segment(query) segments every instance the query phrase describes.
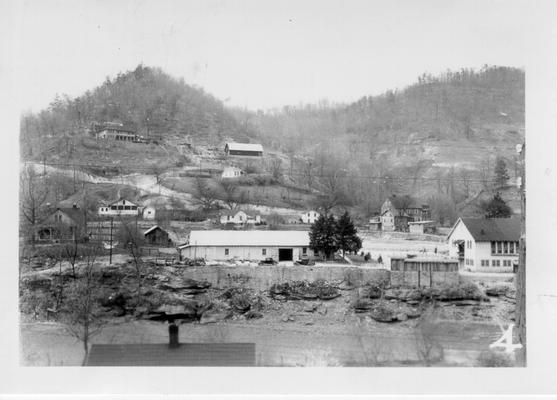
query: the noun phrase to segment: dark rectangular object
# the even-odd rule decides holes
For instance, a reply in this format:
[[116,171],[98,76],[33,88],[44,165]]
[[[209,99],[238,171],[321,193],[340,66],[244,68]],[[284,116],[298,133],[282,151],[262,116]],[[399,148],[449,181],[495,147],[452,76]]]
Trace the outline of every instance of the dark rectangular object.
[[93,344],[86,361],[86,366],[157,366],[234,367],[244,367],[255,366],[255,343],[182,343],[173,348],[166,344]]
[[279,248],[279,262],[282,261],[292,261],[293,259],[293,249],[291,248]]

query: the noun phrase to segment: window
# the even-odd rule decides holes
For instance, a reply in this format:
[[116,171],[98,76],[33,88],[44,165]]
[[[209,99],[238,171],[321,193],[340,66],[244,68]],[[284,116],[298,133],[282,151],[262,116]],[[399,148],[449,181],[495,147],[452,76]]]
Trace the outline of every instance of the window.
[[474,260],[472,259],[470,259],[470,265],[473,266],[474,264]]
[[266,253],[266,249],[262,249],[262,255],[264,255],[265,257]]
[[131,210],[137,210],[137,206],[131,206]]
[[228,256],[229,254],[229,249],[227,248],[225,248],[225,255]]
[[111,206],[111,208],[110,206],[111,210],[117,210],[117,206]]
[[494,254],[496,253],[496,242],[491,242],[491,253]]
[[489,260],[482,259],[481,262],[481,266],[489,266]]
[[307,248],[305,247],[303,247],[302,252],[303,255],[307,255]]
[[123,210],[124,206],[120,205],[118,206],[117,207],[118,210]]
[[130,210],[130,206],[124,206],[125,211],[126,210]]
[[495,267],[499,267],[500,265],[500,260],[492,260],[492,266]]

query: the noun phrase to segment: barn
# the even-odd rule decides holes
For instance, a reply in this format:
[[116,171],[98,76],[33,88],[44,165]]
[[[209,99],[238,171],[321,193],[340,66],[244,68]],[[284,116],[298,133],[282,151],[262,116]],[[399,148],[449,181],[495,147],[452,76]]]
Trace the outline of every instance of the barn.
[[263,260],[269,258],[281,262],[290,262],[314,257],[314,253],[309,247],[309,231],[236,231],[208,230],[206,231],[191,231],[189,238],[183,245],[179,246],[180,255],[184,258],[202,258],[215,261],[235,259],[250,260]]
[[232,142],[227,142],[224,149],[226,155],[231,156],[250,156],[261,157],[263,154],[263,148],[261,144],[240,143]]

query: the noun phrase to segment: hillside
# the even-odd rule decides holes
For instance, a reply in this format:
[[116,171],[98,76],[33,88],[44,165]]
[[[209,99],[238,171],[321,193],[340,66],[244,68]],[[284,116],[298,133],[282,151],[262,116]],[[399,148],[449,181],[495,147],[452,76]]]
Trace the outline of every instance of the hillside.
[[353,201],[365,210],[376,210],[388,193],[411,194],[424,200],[438,198],[455,206],[482,190],[493,191],[493,167],[498,156],[505,161],[512,183],[518,170],[515,145],[524,141],[524,106],[525,102],[524,71],[516,68],[486,66],[479,71],[465,69],[455,72],[449,71],[437,77],[425,74],[418,78],[418,82],[402,90],[390,91],[378,96],[365,96],[349,105],[333,105],[323,102],[318,105],[308,105],[252,114],[250,122],[262,142],[297,158],[297,169],[300,183],[312,173],[315,181],[320,181],[324,187],[340,173]]
[[[161,185],[188,195],[194,190],[192,178],[187,176],[187,170],[213,170],[212,186],[218,186],[218,171],[226,166],[235,165],[248,172],[243,181],[236,182],[238,202],[267,206],[299,208],[347,208],[364,219],[375,214],[386,197],[392,194],[408,194],[431,205],[434,218],[451,221],[459,214],[473,215],[478,213],[477,202],[486,198],[498,188],[494,183],[494,167],[497,157],[505,162],[512,185],[519,170],[514,146],[524,140],[524,70],[504,67],[485,67],[479,71],[465,69],[435,77],[424,73],[414,85],[377,96],[365,96],[353,103],[343,105],[317,104],[258,113],[226,108],[220,100],[157,69],[140,65],[135,70],[120,74],[77,98],[57,97],[49,108],[38,113],[22,115],[21,127],[22,159],[48,163],[67,170],[75,168],[94,175],[113,177],[123,174],[150,175],[152,180],[166,173]],[[94,125],[108,121],[121,123],[153,141],[149,144],[96,140],[91,136]],[[265,146],[265,157],[257,162],[228,158],[222,153],[222,143],[227,140],[259,142]],[[511,185],[503,191],[503,196],[514,204],[518,193]]]
[[200,89],[189,85],[164,73],[159,69],[140,65],[134,70],[119,74],[113,79],[108,78],[99,86],[74,99],[64,96],[57,96],[47,109],[35,114],[27,114],[22,116],[20,137],[22,157],[26,159],[40,159],[42,151],[50,147],[44,142],[50,139],[65,139],[88,134],[94,124],[109,122],[118,122],[131,127],[139,134],[149,138],[166,140],[187,138],[204,143],[213,143],[222,140],[225,136],[245,139],[245,131],[232,115],[227,111],[222,102]]

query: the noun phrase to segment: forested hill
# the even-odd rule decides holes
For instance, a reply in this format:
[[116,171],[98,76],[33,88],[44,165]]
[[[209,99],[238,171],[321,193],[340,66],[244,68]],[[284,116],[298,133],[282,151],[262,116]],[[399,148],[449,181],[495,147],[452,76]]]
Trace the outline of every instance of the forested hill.
[[424,74],[418,78],[418,82],[399,91],[393,90],[378,96],[365,96],[350,105],[332,106],[323,101],[319,104],[296,107],[286,106],[281,110],[268,113],[258,113],[254,118],[254,124],[263,138],[271,141],[280,134],[281,138],[280,144],[284,149],[309,148],[317,140],[345,138],[350,141],[372,142],[374,147],[386,143],[414,143],[422,139],[459,141],[463,139],[473,144],[494,139],[490,135],[493,130],[503,129],[511,131],[524,129],[525,75],[522,69],[506,67],[485,67],[480,70],[463,69],[459,71],[449,71],[439,76]]
[[64,96],[57,96],[47,109],[35,114],[27,114],[22,117],[21,130],[22,139],[51,136],[78,135],[86,133],[93,123],[119,122],[132,127],[140,134],[153,137],[188,136],[208,141],[217,141],[226,135],[245,139],[245,131],[237,121],[225,108],[222,102],[199,88],[191,86],[166,74],[159,69],[140,65],[134,70],[119,74],[113,79],[108,78],[98,87],[74,99]]

